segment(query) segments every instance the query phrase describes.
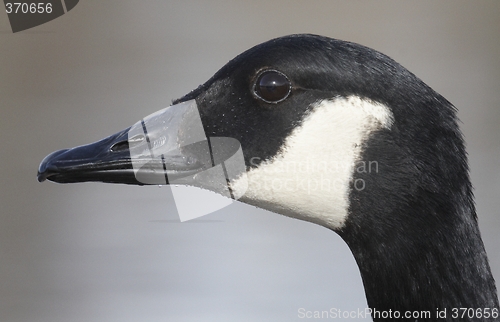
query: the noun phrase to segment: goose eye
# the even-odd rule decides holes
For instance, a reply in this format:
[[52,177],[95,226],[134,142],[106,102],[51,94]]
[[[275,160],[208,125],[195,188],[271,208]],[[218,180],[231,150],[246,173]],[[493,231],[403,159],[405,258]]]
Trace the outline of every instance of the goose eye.
[[291,92],[291,83],[287,76],[280,72],[275,70],[269,70],[263,72],[258,76],[255,84],[254,85],[254,95],[265,102],[270,103],[278,103],[284,100],[288,97]]

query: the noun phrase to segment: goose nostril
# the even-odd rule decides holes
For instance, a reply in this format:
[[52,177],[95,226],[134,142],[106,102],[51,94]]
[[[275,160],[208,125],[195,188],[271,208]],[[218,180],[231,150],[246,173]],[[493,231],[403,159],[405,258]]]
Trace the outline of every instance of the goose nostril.
[[145,140],[145,136],[140,134],[139,134],[125,140],[114,143],[109,149],[112,152],[119,152],[128,151],[130,148],[129,144],[135,145],[141,143]]
[[113,152],[120,152],[129,150],[129,144],[127,140],[123,141],[121,141],[114,144],[110,147],[110,151]]

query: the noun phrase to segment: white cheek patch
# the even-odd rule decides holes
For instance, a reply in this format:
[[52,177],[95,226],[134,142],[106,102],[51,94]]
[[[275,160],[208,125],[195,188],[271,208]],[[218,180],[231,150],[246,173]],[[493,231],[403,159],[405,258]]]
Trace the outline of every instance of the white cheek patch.
[[[382,128],[390,128],[393,122],[393,117],[388,107],[381,104],[355,97],[323,100],[315,104],[312,111],[285,141],[284,145],[276,156],[261,163],[247,172],[248,189],[240,200],[247,203],[284,215],[316,223],[333,229],[342,227],[347,217],[349,204],[349,191],[355,169],[360,163],[361,147],[372,132]],[[238,191],[240,183],[236,182],[231,186],[233,190]],[[371,168],[376,160],[363,160]],[[362,183],[355,182],[361,188]],[[256,165],[259,160],[254,158]]]

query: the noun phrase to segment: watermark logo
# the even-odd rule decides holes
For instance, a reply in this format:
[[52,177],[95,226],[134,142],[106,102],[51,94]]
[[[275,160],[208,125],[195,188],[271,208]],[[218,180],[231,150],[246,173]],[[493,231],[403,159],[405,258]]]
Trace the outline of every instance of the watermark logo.
[[[303,159],[297,160],[289,160],[281,159],[273,160],[272,166],[262,166],[261,171],[267,175],[266,179],[259,182],[253,182],[254,189],[268,191],[278,191],[295,192],[305,194],[315,194],[319,192],[336,193],[344,193],[345,189],[349,187],[357,191],[361,191],[367,189],[365,180],[357,176],[364,174],[375,174],[379,173],[379,165],[377,160],[360,160],[353,162],[349,162],[337,160],[311,158],[306,155]],[[251,157],[250,164],[257,168],[261,164],[262,160],[258,157]]]
[[4,0],[5,9],[8,16],[13,33],[32,28],[50,21],[59,17],[73,9],[78,4],[79,0],[56,0],[34,1],[18,1]]
[[[243,153],[239,141],[233,138],[225,137],[206,137],[195,99],[171,106],[151,114],[135,124],[128,130],[128,141],[131,160],[137,181],[145,184],[170,185],[178,213],[181,221],[186,221],[200,217],[230,205],[235,200],[239,199],[245,192],[248,185],[246,181],[246,168]],[[233,191],[230,186],[238,179],[239,191]],[[221,195],[227,198],[215,198],[214,193]]]

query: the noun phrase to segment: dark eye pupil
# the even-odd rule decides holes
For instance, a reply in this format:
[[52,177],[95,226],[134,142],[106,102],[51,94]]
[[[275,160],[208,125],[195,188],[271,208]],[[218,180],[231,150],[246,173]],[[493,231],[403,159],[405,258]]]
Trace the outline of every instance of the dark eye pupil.
[[291,89],[291,85],[289,79],[283,74],[277,71],[266,71],[261,74],[258,78],[256,82],[254,90],[256,95],[260,98],[266,102],[271,103],[277,103],[287,98],[290,93]]

